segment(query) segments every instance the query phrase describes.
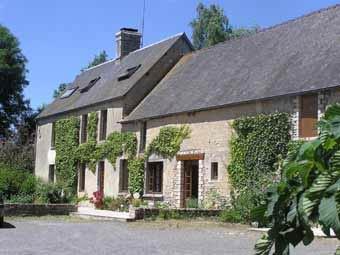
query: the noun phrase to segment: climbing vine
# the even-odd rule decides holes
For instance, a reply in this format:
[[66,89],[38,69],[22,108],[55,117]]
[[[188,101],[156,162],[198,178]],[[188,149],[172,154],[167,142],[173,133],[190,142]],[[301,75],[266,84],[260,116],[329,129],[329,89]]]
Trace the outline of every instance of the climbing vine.
[[165,158],[171,159],[177,154],[184,139],[189,138],[190,134],[190,130],[188,126],[183,125],[179,127],[165,127],[161,128],[158,136],[154,138],[147,148],[146,153],[147,157],[153,154],[161,155]]
[[79,119],[75,117],[72,117],[68,119],[63,119],[56,122],[55,127],[55,135],[56,165],[56,173],[57,181],[64,189],[72,194],[76,194],[77,180],[77,155],[79,127]]
[[268,115],[261,114],[254,117],[247,117],[238,119],[233,122],[232,126],[235,130],[235,134],[231,141],[231,162],[228,168],[229,177],[233,186],[238,192],[249,188],[262,190],[267,184],[272,182],[272,176],[276,169],[275,164],[280,157],[285,157],[287,153],[287,147],[290,140],[290,129],[291,127],[288,114],[284,113],[276,113]]
[[189,137],[190,130],[187,126],[175,127],[165,127],[160,129],[160,133],[149,145],[144,156],[139,158],[137,155],[137,139],[135,134],[131,132],[114,132],[109,135],[106,141],[97,144],[97,133],[98,119],[97,114],[94,112],[89,114],[87,126],[88,130],[87,142],[78,146],[79,122],[79,118],[72,118],[59,121],[57,126],[58,140],[56,145],[57,149],[57,158],[58,172],[60,176],[59,180],[65,183],[65,186],[70,187],[75,191],[76,185],[77,169],[76,162],[85,163],[92,172],[95,172],[97,163],[101,160],[107,159],[115,167],[117,158],[124,155],[128,159],[129,181],[129,189],[130,193],[142,193],[144,185],[144,170],[145,162],[151,154],[157,154],[169,159],[174,157],[180,149],[183,140]]
[[136,193],[140,193],[140,195],[143,191],[144,185],[144,175],[145,159],[142,157],[135,157],[135,158],[128,160],[129,180],[128,179],[129,187],[129,192],[132,194]]

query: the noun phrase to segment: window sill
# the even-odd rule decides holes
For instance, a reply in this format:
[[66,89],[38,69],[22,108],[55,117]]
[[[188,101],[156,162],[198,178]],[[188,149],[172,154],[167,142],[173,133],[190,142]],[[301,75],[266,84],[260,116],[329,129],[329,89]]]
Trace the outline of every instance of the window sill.
[[163,198],[163,194],[161,193],[154,194],[146,193],[148,194],[144,194],[143,197],[144,198]]
[[300,137],[295,140],[311,141],[314,140],[318,138],[318,136],[313,136],[315,137]]

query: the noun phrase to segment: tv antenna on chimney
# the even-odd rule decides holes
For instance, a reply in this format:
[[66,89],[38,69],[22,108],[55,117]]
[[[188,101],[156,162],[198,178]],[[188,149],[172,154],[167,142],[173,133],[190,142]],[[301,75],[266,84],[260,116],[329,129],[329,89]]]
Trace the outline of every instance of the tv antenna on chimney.
[[142,30],[141,28],[142,32],[141,30],[142,35],[141,40],[141,49],[143,46],[144,38],[144,34],[145,18],[145,14],[146,4],[146,0],[143,0],[143,8],[142,23]]

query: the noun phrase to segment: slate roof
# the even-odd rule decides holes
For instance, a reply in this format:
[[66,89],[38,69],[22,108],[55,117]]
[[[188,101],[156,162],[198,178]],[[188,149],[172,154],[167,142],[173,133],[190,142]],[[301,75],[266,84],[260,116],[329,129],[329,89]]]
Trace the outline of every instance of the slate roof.
[[340,85],[340,5],[336,5],[264,30],[248,37],[225,42],[209,48],[192,53],[184,57],[124,121],[152,118],[180,113],[220,107],[235,104],[291,94],[298,94],[310,91],[314,91]]
[[[86,70],[78,75],[73,82],[68,88],[79,88],[70,97],[62,99],[63,98],[58,98],[46,107],[38,117],[38,119],[70,111],[87,106],[92,105],[111,100],[120,98],[127,94],[130,89],[135,86],[139,79],[143,77],[152,67],[183,35],[186,39],[185,33],[182,33],[135,51],[126,56],[120,60],[118,59],[112,60]],[[122,81],[118,81],[117,78],[129,68],[134,67],[138,65],[142,66],[128,79]],[[85,87],[90,83],[88,82],[100,76],[100,80],[86,93],[80,93],[81,88]]]

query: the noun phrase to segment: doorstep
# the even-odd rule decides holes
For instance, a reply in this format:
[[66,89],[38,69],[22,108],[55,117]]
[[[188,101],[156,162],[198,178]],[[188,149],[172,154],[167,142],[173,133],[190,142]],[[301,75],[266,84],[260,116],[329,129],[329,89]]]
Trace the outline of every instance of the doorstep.
[[[323,232],[321,228],[312,228],[313,233],[315,237],[327,237],[329,236],[326,236]],[[271,229],[267,228],[249,228],[250,231],[262,232],[266,232],[265,233],[269,231]],[[330,236],[331,238],[335,238],[336,236],[332,229],[331,232],[331,236]]]
[[112,220],[116,220],[120,221],[127,222],[135,221],[135,217],[128,212],[120,212],[105,210],[100,210],[92,208],[86,207],[78,207],[78,208],[77,212],[70,213],[73,217],[74,216],[87,219],[99,220],[103,220],[107,221]]

